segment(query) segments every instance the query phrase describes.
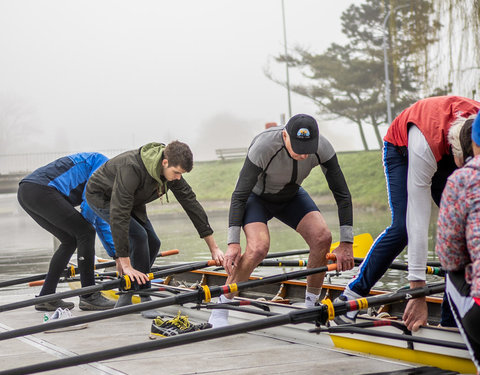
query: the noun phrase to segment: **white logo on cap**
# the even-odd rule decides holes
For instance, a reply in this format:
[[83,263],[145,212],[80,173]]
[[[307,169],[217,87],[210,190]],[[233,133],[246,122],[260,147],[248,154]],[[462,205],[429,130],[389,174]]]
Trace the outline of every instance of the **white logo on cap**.
[[297,138],[305,139],[310,138],[310,131],[308,129],[304,128],[300,128],[297,132]]

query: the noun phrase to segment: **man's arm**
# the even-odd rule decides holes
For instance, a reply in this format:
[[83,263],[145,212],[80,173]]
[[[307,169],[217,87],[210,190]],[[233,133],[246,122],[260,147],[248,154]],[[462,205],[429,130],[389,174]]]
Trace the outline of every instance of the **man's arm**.
[[[407,206],[407,216],[406,220],[408,239],[408,263],[410,288],[424,287],[426,278],[426,267],[428,252],[428,232],[431,210],[431,184],[432,178],[437,168],[436,160],[424,136],[416,126],[411,126],[408,135],[408,160],[407,191],[408,195]],[[416,332],[420,326],[427,324],[428,310],[425,297],[409,300],[404,312],[403,319],[408,329]]]
[[130,222],[134,199],[134,195],[139,183],[140,176],[133,166],[127,165],[118,169],[113,186],[110,204],[110,226],[115,247],[118,258],[117,263],[117,267],[126,275],[140,284],[144,284],[148,281],[148,277],[143,273],[135,269],[130,262],[129,231]]
[[321,164],[325,171],[325,175],[329,188],[331,191],[337,204],[340,228],[340,241],[353,243],[353,209],[351,195],[336,155],[335,155],[327,161]]
[[240,172],[234,192],[232,194],[229,215],[229,227],[227,244],[235,243],[240,244],[240,231],[243,224],[243,221],[245,210],[247,200],[255,185],[259,176],[262,172],[262,168],[259,167],[252,162],[247,155],[243,166]]
[[324,169],[326,180],[337,204],[340,228],[340,244],[334,251],[337,257],[337,270],[342,271],[354,268],[353,249],[353,209],[351,197],[347,184],[338,162],[337,156],[335,155],[327,161],[321,164]]
[[255,185],[259,176],[263,169],[259,167],[252,162],[247,155],[243,166],[240,172],[234,192],[232,194],[229,215],[229,223],[227,243],[228,247],[225,254],[223,266],[228,274],[232,274],[234,265],[236,266],[241,257],[240,236],[245,210],[247,200]]

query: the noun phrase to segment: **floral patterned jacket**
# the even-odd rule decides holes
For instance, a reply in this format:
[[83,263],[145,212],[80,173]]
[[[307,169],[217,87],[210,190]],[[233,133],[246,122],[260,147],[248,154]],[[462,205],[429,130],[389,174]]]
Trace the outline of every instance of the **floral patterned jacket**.
[[447,184],[443,192],[439,214],[437,230],[436,252],[443,268],[450,271],[466,269],[466,281],[471,284],[471,296],[479,298],[480,294],[480,155],[478,155],[463,167],[454,172],[448,179]]

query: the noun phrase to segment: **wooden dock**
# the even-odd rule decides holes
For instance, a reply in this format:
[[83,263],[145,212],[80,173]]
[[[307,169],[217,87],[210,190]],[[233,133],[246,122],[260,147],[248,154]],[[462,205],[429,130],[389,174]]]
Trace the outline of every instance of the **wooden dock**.
[[[322,345],[322,337],[308,332],[309,325],[299,325],[276,328],[172,348],[132,355],[90,364],[44,372],[44,374],[141,374],[150,373],[170,375],[203,374],[327,374],[367,374],[380,372],[404,370],[415,367],[415,365],[371,357],[332,349]],[[8,340],[0,341],[0,369],[4,370],[107,349],[149,341],[150,321],[139,314],[125,316],[91,323],[84,329],[65,332],[43,333]],[[0,314],[0,331],[25,327],[40,324],[43,320],[43,313],[36,311],[32,306]],[[0,296],[0,305],[30,298],[39,292],[35,288],[13,290],[2,290]],[[180,309],[195,322],[205,322],[208,318],[210,312],[194,310],[186,306],[174,306],[161,310],[161,314],[174,315]],[[77,306],[72,311],[74,316],[91,313],[80,311]],[[78,303],[78,298],[71,298],[70,301]]]

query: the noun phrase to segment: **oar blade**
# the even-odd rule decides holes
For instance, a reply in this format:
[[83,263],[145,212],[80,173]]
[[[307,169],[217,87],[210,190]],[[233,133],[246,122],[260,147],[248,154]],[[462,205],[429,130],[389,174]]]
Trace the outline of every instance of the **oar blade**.
[[[355,236],[353,244],[353,256],[355,257],[364,258],[368,252],[370,248],[373,243],[373,239],[370,233],[364,233]],[[339,246],[340,242],[336,242],[331,245],[330,253]]]

